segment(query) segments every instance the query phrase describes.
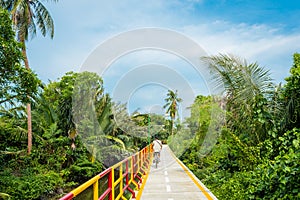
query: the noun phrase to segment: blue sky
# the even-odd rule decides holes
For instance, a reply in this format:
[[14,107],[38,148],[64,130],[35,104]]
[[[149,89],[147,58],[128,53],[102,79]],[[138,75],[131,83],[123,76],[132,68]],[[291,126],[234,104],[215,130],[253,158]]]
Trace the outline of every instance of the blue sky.
[[[292,64],[292,54],[300,50],[300,5],[297,1],[269,0],[254,1],[243,0],[188,0],[184,1],[174,0],[157,0],[149,1],[127,0],[121,1],[113,0],[109,1],[91,0],[62,0],[57,3],[45,3],[55,22],[55,36],[53,40],[39,36],[28,42],[27,48],[31,67],[45,83],[49,80],[55,80],[68,71],[80,71],[81,67],[85,60],[98,45],[120,33],[140,28],[151,27],[173,30],[187,36],[196,42],[210,55],[221,53],[230,53],[246,59],[250,62],[257,62],[262,66],[269,69],[276,83],[283,82],[285,77],[289,75],[289,70]],[[114,62],[104,77],[105,87],[108,92],[112,93],[115,85],[122,76],[137,66],[152,63],[174,66],[174,70],[188,80],[195,95],[208,92],[200,85],[201,80],[195,76],[194,72],[179,59],[172,56],[149,51],[127,55]],[[140,108],[142,112],[153,111],[163,104],[166,89],[158,84],[150,85],[145,83],[145,87],[133,92],[129,107],[131,112],[135,109]],[[194,100],[180,92],[179,94],[188,106]]]

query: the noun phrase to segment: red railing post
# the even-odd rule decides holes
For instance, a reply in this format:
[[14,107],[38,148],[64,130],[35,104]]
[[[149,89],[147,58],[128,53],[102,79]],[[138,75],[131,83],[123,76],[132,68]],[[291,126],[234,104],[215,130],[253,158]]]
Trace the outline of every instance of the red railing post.
[[[113,173],[114,175],[113,170],[115,169],[111,169],[110,173],[109,174],[108,183],[108,187],[112,190],[113,190],[113,186],[112,188],[113,184],[113,178],[114,180]],[[111,191],[109,195],[109,200],[113,200],[113,194],[112,196],[113,192],[114,191]]]

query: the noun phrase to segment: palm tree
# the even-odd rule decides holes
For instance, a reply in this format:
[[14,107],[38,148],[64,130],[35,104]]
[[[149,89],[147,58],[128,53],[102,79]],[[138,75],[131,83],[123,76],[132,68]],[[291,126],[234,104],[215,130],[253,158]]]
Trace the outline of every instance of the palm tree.
[[[26,50],[25,40],[27,42],[29,35],[33,38],[36,34],[37,27],[41,32],[44,37],[49,33],[52,39],[54,35],[54,25],[53,20],[48,11],[41,1],[37,0],[0,0],[0,3],[3,8],[8,9],[11,13],[12,22],[16,32],[17,38],[22,44],[22,52],[24,59],[25,68],[30,69]],[[30,153],[32,146],[32,136],[31,113],[31,104],[27,102],[26,108],[27,114],[28,136],[28,153]],[[52,0],[53,2],[57,2],[59,0]]]
[[179,104],[182,100],[182,99],[178,97],[177,90],[175,91],[177,92],[171,91],[173,90],[168,90],[167,96],[166,100],[165,98],[166,104],[162,107],[167,109],[166,113],[169,114],[169,115],[171,119],[171,135],[173,135],[173,131],[174,121],[176,117],[176,114],[178,114],[178,102]]
[[250,143],[255,144],[259,143],[266,137],[272,123],[270,113],[271,104],[270,100],[274,92],[274,86],[272,83],[269,72],[255,63],[248,64],[245,60],[239,58],[231,55],[225,55],[221,54],[217,56],[205,57],[202,59],[207,62],[209,65],[214,78],[218,85],[224,88],[224,92],[227,103],[228,124],[235,133],[239,135],[243,139],[248,140],[250,137]]

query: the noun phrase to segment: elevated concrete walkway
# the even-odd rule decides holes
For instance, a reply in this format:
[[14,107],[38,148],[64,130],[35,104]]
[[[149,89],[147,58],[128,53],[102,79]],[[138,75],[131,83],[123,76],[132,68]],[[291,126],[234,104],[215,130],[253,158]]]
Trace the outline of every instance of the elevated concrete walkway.
[[202,183],[184,164],[175,157],[173,153],[167,145],[164,145],[161,154],[161,161],[156,169],[153,163],[151,167],[150,172],[147,179],[145,183],[142,187],[142,191],[141,196],[138,196],[137,199],[146,200],[196,200],[217,199]]

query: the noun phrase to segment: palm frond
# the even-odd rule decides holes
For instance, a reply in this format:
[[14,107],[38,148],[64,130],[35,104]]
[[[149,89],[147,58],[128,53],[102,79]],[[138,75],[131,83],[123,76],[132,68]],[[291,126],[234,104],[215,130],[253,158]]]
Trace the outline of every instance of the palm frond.
[[272,125],[269,119],[270,108],[267,104],[272,92],[273,94],[274,86],[270,77],[269,71],[261,67],[256,63],[249,64],[243,59],[230,55],[221,54],[216,56],[205,57],[201,58],[209,65],[212,74],[215,79],[216,85],[223,88],[223,92],[226,97],[228,110],[231,112],[230,119],[230,123],[233,129],[243,133],[238,133],[243,137],[249,137],[253,134],[253,141],[258,142],[260,141],[261,136],[266,135],[267,127]]
[[120,139],[119,138],[108,135],[105,136],[105,137],[110,140],[114,141],[116,143],[120,145],[118,146],[121,146],[123,150],[126,150],[125,143]]
[[217,83],[217,85],[222,86],[225,90],[226,94],[235,98],[240,98],[242,99],[247,98],[251,98],[258,94],[264,94],[268,91],[273,89],[272,80],[270,77],[269,71],[261,67],[256,63],[249,64],[248,65],[246,61],[234,56],[230,55],[225,55],[221,54],[217,56],[205,57],[201,58],[208,63],[211,69],[211,72]]
[[[16,30],[17,36],[20,41],[27,40],[30,34],[32,39],[37,33],[37,28],[40,30],[42,35],[46,36],[48,32],[52,39],[54,35],[54,23],[52,18],[47,8],[43,5],[41,1],[37,0],[30,0],[32,1],[26,0],[1,0],[0,3],[1,6],[11,11],[12,19],[13,23]],[[57,0],[52,0],[53,2],[57,2]]]
[[47,33],[49,33],[51,38],[55,37],[54,36],[54,23],[52,18],[50,14],[46,8],[40,1],[36,1],[35,4],[35,8],[36,22],[40,29],[43,36],[46,36]]

